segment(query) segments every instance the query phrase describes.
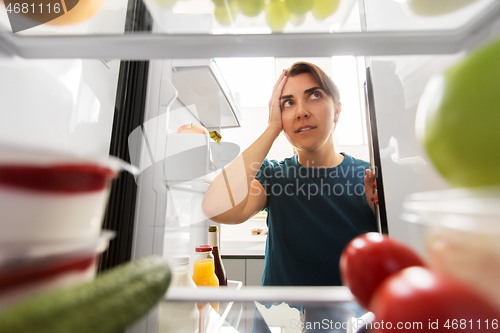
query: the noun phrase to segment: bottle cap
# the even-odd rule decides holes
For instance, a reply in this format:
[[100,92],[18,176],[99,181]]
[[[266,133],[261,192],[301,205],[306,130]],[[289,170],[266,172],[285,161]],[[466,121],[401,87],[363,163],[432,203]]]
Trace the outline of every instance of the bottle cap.
[[172,257],[172,265],[184,265],[189,264],[190,260],[190,256],[188,255],[176,255]]
[[210,225],[208,231],[211,232],[216,232],[218,231],[218,227],[214,225],[211,226]]
[[196,247],[196,252],[209,252],[213,250],[213,247],[209,245],[204,245]]

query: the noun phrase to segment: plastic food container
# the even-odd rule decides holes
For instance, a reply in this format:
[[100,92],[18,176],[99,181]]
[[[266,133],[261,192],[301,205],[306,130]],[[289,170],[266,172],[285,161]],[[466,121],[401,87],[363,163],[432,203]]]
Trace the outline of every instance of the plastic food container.
[[496,304],[500,308],[500,243],[500,188],[484,188],[472,190],[457,189],[414,194],[405,199],[403,220],[412,223],[415,228],[413,239],[415,247],[424,247],[430,267],[455,277],[470,285]]
[[111,181],[116,178],[121,169],[136,173],[134,167],[116,158],[90,158],[52,151],[38,150],[22,147],[0,145],[0,230],[0,243],[33,242],[45,240],[65,240],[69,238],[96,237],[100,235],[103,217],[107,203]]
[[109,242],[114,236],[114,232],[104,230],[98,237],[84,238],[58,242],[19,243],[14,245],[0,245],[0,308],[25,297],[41,292],[74,285],[93,280],[95,276],[99,255],[107,249]]

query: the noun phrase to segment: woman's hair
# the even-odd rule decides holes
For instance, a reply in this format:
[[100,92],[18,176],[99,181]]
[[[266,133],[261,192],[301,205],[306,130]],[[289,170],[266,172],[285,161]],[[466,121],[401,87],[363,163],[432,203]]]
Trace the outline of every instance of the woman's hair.
[[311,74],[318,83],[322,90],[326,92],[331,97],[336,105],[340,100],[340,96],[339,89],[333,81],[322,69],[315,65],[311,63],[305,62],[295,62],[287,71],[286,77],[293,77],[300,74],[307,73]]

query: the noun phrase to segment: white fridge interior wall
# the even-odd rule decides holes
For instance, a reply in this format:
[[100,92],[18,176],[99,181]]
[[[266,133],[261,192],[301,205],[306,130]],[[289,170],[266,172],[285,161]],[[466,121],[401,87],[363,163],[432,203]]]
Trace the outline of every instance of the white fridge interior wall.
[[[0,125],[0,142],[54,150],[61,150],[108,157],[115,106],[118,76],[120,61],[109,59],[84,60],[80,59],[56,60],[27,60],[20,58],[0,58],[0,110],[2,110]],[[121,0],[108,0],[104,4],[100,12],[92,19],[82,24],[64,28],[65,33],[123,33],[124,29],[127,4]],[[63,28],[41,25],[18,34],[60,33]],[[9,22],[3,4],[0,11],[0,24],[9,27]]]
[[11,59],[0,61],[0,90],[3,97],[0,100],[0,109],[4,110],[0,124],[0,141],[39,148],[63,150],[93,155],[108,156],[114,111],[119,65],[119,61],[112,61],[105,64],[99,60],[32,60]]
[[[210,115],[216,122],[220,118],[222,124],[224,119],[217,106],[209,108],[202,104],[206,101],[226,103],[220,96],[223,88],[201,86],[196,79],[183,82],[177,86],[173,85],[176,68],[173,60],[152,60],[149,64],[148,86],[145,109],[144,125],[137,129],[131,137],[131,141],[137,141],[140,147],[131,150],[140,155],[133,159],[138,162],[141,173],[137,180],[138,187],[132,256],[135,259],[153,254],[160,255],[170,261],[174,255],[187,254],[194,258],[196,246],[207,244],[208,238],[208,226],[214,223],[207,219],[201,209],[201,204],[211,176],[209,156],[209,140],[206,135],[188,134],[176,134],[177,129],[182,125],[191,123],[199,125]],[[146,328],[152,332],[156,332],[158,325],[158,309],[155,309],[128,328],[128,332],[145,332]],[[193,72],[202,66],[201,75],[205,75],[207,61],[193,62],[193,67],[186,71]],[[239,111],[235,109],[231,119],[225,119],[230,127],[237,120]],[[187,98],[183,89],[192,90],[192,94]]]
[[[138,193],[132,258],[138,258],[153,254],[161,255],[170,260],[173,255],[182,254],[194,255],[196,246],[206,244],[209,221],[201,212],[201,202],[207,186],[206,175],[209,171],[208,140],[205,136],[176,134],[177,128],[182,125],[191,123],[201,125],[200,121],[192,111],[193,105],[185,105],[179,100],[177,88],[171,83],[173,71],[172,60],[152,60],[150,66],[145,116],[145,124],[149,124],[137,130],[141,140],[141,174],[138,180]],[[198,176],[190,179],[181,177],[188,175],[193,172]],[[188,168],[188,173],[182,173]]]

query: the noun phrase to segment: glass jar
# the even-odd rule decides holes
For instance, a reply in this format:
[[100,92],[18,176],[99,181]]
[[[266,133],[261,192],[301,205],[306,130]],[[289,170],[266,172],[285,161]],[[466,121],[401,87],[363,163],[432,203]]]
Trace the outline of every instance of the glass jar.
[[213,247],[208,245],[204,245],[196,247],[196,256],[193,267],[193,280],[197,286],[208,286],[219,287],[219,281],[215,273],[215,269],[214,258],[212,253]]
[[[195,283],[198,287],[219,287],[219,281],[215,273],[215,269],[214,258],[212,253],[213,247],[208,245],[204,245],[196,247],[196,255],[193,267],[193,279]],[[208,310],[206,308],[207,303],[198,303],[198,307],[201,313],[200,318],[205,318]],[[210,304],[214,310],[218,311],[219,307],[219,302],[211,302]],[[200,325],[203,326],[204,319],[200,319]]]
[[[195,302],[174,302],[162,301],[160,304],[159,333],[166,333],[170,332],[183,333],[195,333],[199,328],[199,324],[200,314],[197,306]],[[172,271],[172,280],[169,288],[197,288],[189,273],[190,263],[190,256],[188,255],[173,256],[171,263]]]

